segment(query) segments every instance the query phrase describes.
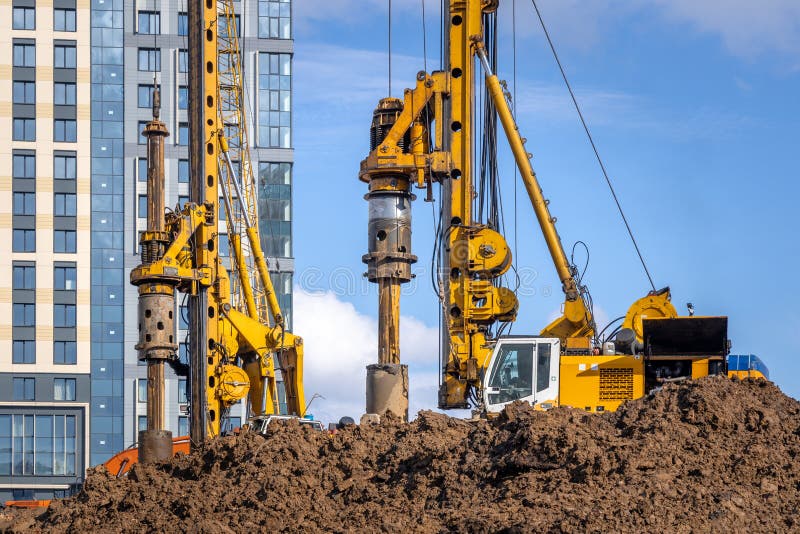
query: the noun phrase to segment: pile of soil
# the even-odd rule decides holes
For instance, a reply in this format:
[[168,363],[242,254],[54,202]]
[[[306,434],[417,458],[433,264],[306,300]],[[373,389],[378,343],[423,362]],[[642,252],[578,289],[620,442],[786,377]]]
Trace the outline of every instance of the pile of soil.
[[718,377],[665,387],[653,395],[624,405],[618,412],[596,415],[559,407],[544,414],[519,403],[511,406],[496,420],[471,422],[423,411],[413,423],[386,421],[379,425],[354,427],[331,436],[302,428],[295,423],[276,428],[268,438],[250,434],[214,440],[195,453],[158,466],[137,465],[126,479],[112,479],[102,468],[91,471],[81,494],[54,504],[31,523],[19,523],[12,530],[103,532],[180,531],[204,532],[287,531],[447,531],[478,532],[587,531],[591,532],[800,531],[800,404],[766,381],[732,381]]

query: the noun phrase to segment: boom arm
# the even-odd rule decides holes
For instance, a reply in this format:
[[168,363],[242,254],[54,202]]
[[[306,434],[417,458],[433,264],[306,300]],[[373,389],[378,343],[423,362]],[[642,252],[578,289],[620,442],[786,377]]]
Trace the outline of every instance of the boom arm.
[[483,42],[475,41],[475,49],[484,69],[487,87],[503,127],[511,149],[558,275],[565,295],[563,315],[541,330],[541,336],[561,338],[565,346],[570,338],[587,338],[593,336],[596,329],[593,318],[581,295],[584,290],[577,281],[575,268],[570,264],[555,226],[556,219],[550,214],[547,201],[544,197],[528,154],[498,77],[493,73],[487,58]]

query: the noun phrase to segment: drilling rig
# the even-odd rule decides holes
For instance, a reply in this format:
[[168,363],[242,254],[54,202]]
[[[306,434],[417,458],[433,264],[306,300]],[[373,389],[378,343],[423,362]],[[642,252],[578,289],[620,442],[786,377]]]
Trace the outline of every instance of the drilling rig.
[[[223,421],[233,404],[247,397],[250,417],[279,413],[278,378],[282,378],[289,415],[303,416],[305,405],[302,382],[303,340],[288,331],[273,287],[258,231],[257,197],[249,149],[242,80],[241,56],[233,0],[208,1],[190,3],[188,12],[190,201],[173,212],[164,210],[163,139],[170,133],[158,119],[158,90],[154,99],[154,117],[145,130],[148,142],[148,226],[140,241],[143,263],[131,272],[131,283],[139,287],[139,358],[148,363],[148,428],[140,435],[139,450],[142,461],[160,461],[172,456],[172,437],[164,428],[164,365],[177,363],[174,335],[175,292],[189,296],[190,347],[188,367],[190,391],[190,434],[193,445],[220,434]],[[219,252],[219,228],[223,208],[232,253],[230,266],[223,265]]]
[[[615,410],[622,402],[639,397],[666,382],[726,373],[727,317],[679,317],[667,288],[651,291],[631,305],[613,338],[601,339],[595,321],[591,297],[576,266],[568,258],[526,148],[511,108],[511,97],[496,75],[497,42],[486,38],[496,34],[499,0],[450,0],[445,3],[443,70],[417,73],[416,86],[405,90],[403,99],[383,98],[374,111],[370,135],[370,152],[361,164],[359,177],[369,188],[368,254],[364,256],[369,280],[379,285],[379,364],[367,368],[367,412],[407,415],[407,371],[401,371],[398,328],[401,284],[410,281],[410,264],[417,260],[412,253],[410,226],[414,185],[425,192],[425,201],[434,201],[435,187],[440,191],[441,228],[438,232],[438,296],[442,309],[439,409],[475,408],[482,413],[499,411],[507,402],[522,400],[544,409],[563,404],[595,412]],[[512,254],[497,222],[477,199],[485,198],[486,167],[496,167],[496,124],[499,119],[565,295],[561,315],[535,335],[503,337],[501,326],[515,321],[519,304],[515,292],[500,283],[512,264]],[[484,124],[494,127],[479,140],[476,98],[484,91]]]

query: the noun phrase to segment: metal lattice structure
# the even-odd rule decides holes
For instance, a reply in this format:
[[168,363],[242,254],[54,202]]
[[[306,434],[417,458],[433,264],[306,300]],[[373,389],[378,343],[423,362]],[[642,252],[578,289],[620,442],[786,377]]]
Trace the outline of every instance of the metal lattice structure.
[[[239,41],[239,18],[235,12],[233,0],[218,0],[218,104],[220,123],[224,129],[224,135],[228,143],[228,156],[235,172],[231,173],[221,151],[219,167],[221,185],[230,195],[230,201],[225,203],[227,214],[226,221],[229,241],[239,240],[245,265],[245,271],[250,273],[250,282],[259,320],[265,324],[270,324],[270,314],[265,288],[257,273],[254,263],[254,254],[245,232],[250,225],[257,225],[258,217],[257,203],[258,199],[256,178],[251,160],[243,76],[241,49]],[[245,309],[245,298],[242,284],[233,276],[231,282],[234,307]],[[230,272],[236,272],[236,254],[230,253],[228,267]],[[235,202],[236,193],[240,193],[242,202]]]

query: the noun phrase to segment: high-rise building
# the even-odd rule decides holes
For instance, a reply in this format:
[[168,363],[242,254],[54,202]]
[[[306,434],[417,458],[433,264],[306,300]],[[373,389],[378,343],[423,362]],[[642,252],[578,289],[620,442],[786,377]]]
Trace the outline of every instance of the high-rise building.
[[37,8],[35,0],[4,1],[0,18],[0,38],[2,42],[0,91],[4,104],[0,110],[0,234],[0,330],[0,500],[65,495],[81,478],[89,463],[88,448],[91,361],[90,306],[96,294],[92,287],[90,235],[92,183],[90,177],[91,136],[90,111],[90,11],[88,1],[55,0]]
[[[151,116],[153,84],[159,84],[162,96],[162,119],[171,131],[166,144],[166,206],[173,207],[188,200],[187,0],[94,0],[57,0],[37,8],[35,0],[12,0],[0,22],[8,51],[0,62],[9,74],[0,84],[12,105],[0,112],[8,136],[0,153],[2,231],[8,236],[0,242],[0,273],[4,273],[0,302],[13,324],[0,329],[0,499],[61,496],[82,479],[85,468],[99,463],[135,443],[139,429],[145,426],[146,367],[137,361],[137,290],[128,283],[130,270],[140,263],[138,240],[146,220],[146,145],[140,131]],[[292,138],[291,129],[292,57],[291,0],[236,0],[247,98],[252,161],[258,177],[259,228],[284,314],[291,325],[292,254],[291,243]],[[188,434],[186,379],[167,372],[167,424],[176,436]],[[187,359],[187,312],[180,294],[176,311],[180,357]],[[230,426],[237,426],[246,413],[243,405],[232,410]],[[220,250],[227,252],[224,223],[220,224]]]

